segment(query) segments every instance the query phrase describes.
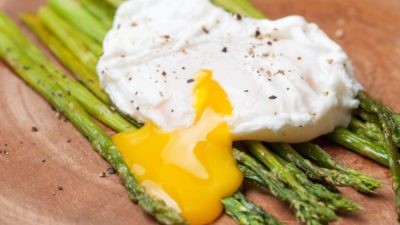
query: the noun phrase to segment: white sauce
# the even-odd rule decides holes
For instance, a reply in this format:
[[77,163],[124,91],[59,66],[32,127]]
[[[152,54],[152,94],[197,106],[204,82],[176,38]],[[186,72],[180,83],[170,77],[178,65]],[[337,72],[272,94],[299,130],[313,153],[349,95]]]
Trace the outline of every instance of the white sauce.
[[227,120],[236,139],[293,142],[300,142],[309,140],[332,131],[337,126],[347,126],[351,117],[350,110],[358,106],[358,101],[354,98],[362,86],[354,79],[352,67],[344,51],[314,24],[306,22],[302,17],[292,16],[273,21],[240,18],[213,5],[207,0],[130,0],[121,5],[116,16],[113,29],[109,31],[104,43],[104,54],[99,61],[98,70],[102,86],[110,96],[117,107],[141,122],[152,122],[167,130],[192,125],[195,115],[192,92],[194,82],[188,84],[188,80],[195,78],[200,70],[207,69],[213,71],[213,77],[225,90],[234,109],[233,114]]

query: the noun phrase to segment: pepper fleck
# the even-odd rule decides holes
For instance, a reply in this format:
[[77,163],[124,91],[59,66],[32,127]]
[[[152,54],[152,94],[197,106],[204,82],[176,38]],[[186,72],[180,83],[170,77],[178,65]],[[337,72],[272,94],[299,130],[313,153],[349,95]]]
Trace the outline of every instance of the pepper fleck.
[[114,168],[112,167],[110,167],[107,169],[107,173],[110,174],[115,174],[116,172]]
[[35,126],[31,127],[31,132],[37,132],[40,130],[36,127]]
[[194,79],[191,79],[187,80],[187,83],[190,83],[194,82]]
[[223,53],[227,53],[228,50],[227,47],[223,47],[222,51]]
[[272,95],[268,98],[272,100],[277,99],[277,97],[278,96]]

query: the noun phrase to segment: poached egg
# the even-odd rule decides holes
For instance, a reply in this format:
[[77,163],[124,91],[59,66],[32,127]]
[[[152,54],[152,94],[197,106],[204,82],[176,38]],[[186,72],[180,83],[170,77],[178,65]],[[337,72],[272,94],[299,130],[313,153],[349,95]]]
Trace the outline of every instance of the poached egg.
[[354,79],[352,67],[345,52],[314,24],[306,22],[302,17],[292,16],[273,21],[269,20],[256,20],[229,13],[213,5],[207,0],[130,0],[121,5],[116,15],[113,28],[109,31],[103,45],[104,51],[97,68],[101,84],[119,109],[141,122],[145,123],[144,127],[134,132],[124,132],[114,136],[113,140],[133,173],[148,193],[162,200],[169,206],[181,213],[190,224],[203,224],[211,222],[222,212],[221,198],[234,194],[243,179],[230,152],[233,140],[260,140],[270,142],[285,142],[289,143],[304,142],[332,131],[336,126],[347,126],[351,118],[351,110],[359,105],[355,97],[362,86]]

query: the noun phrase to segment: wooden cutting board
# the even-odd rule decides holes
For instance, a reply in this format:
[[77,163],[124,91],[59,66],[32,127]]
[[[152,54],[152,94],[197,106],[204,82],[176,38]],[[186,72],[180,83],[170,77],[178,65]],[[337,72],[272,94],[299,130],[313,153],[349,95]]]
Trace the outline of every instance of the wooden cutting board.
[[[14,74],[10,69],[0,62],[0,225],[23,224],[35,224],[52,225],[56,224],[101,225],[156,224],[153,220],[143,213],[141,209],[130,201],[124,188],[116,175],[109,174],[100,178],[99,173],[106,172],[109,165],[93,151],[90,145],[71,124],[59,119],[49,105]],[[400,0],[394,0],[263,0],[254,0],[255,5],[271,19],[293,14],[299,14],[320,25],[330,36],[344,47],[353,61],[358,78],[368,92],[400,111],[399,97],[400,93]],[[391,175],[388,170],[368,160],[342,148],[333,145],[328,147],[330,153],[339,161],[346,165],[360,170],[380,180],[383,185],[374,196],[364,196],[347,188],[342,189],[343,194],[359,203],[365,208],[360,212],[342,215],[341,219],[333,224],[350,225],[384,225],[397,224],[394,206],[394,194],[391,187]],[[298,224],[286,205],[265,192],[249,188],[248,197],[287,224]],[[0,0],[0,9],[6,11],[16,18],[19,12],[37,9],[45,0]],[[236,224],[226,216],[223,216],[214,224]]]

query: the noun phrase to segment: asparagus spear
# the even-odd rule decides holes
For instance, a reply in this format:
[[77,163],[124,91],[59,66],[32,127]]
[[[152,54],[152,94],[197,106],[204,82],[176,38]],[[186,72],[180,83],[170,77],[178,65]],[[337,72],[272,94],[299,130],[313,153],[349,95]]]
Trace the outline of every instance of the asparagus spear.
[[[71,96],[45,74],[46,72],[36,63],[25,55],[25,52],[17,46],[8,38],[3,33],[0,37],[0,57],[5,61],[31,86],[56,108],[61,111],[82,134],[86,136],[96,150],[115,168],[125,185],[129,193],[131,199],[137,201],[144,210],[153,216],[160,222],[164,224],[186,224],[185,220],[174,210],[166,206],[164,202],[152,198],[144,192],[143,188],[139,185],[113,144],[111,140],[106,133],[101,127],[97,125],[75,99]],[[2,26],[0,31],[5,32]]]
[[125,1],[123,0],[106,0],[108,3],[116,8]]
[[224,198],[222,202],[225,208],[225,212],[232,217],[239,223],[243,225],[283,225],[283,224],[270,215],[265,212],[264,210],[245,198],[240,192],[236,192],[232,197]]
[[41,70],[47,75],[47,79],[56,81],[62,87],[64,91],[71,95],[75,98],[85,107],[88,112],[100,120],[114,129],[121,131],[134,129],[134,127],[117,113],[110,110],[109,107],[99,100],[89,91],[77,81],[59,71],[53,64],[51,64],[35,45],[24,36],[24,35],[17,27],[5,14],[0,12],[0,29],[4,30],[4,35],[6,35],[12,39],[15,48],[24,48],[24,53],[19,57],[31,58],[34,63],[41,66]]
[[379,119],[377,116],[371,113],[367,112],[364,110],[360,108],[358,108],[358,109],[354,111],[356,115],[357,115],[362,119],[368,122],[372,123],[376,124],[374,125],[380,124]]
[[[83,48],[82,52],[78,51],[78,53],[84,56],[82,59],[84,60],[88,60],[99,57],[102,53],[102,47],[100,43],[99,43],[91,37],[77,30],[65,21],[52,9],[46,6],[41,8],[38,13],[41,20],[46,22],[44,24],[61,40],[65,41],[65,46],[71,49],[71,51],[76,50],[81,46],[85,46],[87,48]],[[69,34],[70,40],[64,40],[65,38],[64,34]],[[88,62],[90,63],[90,61],[84,61],[85,63]],[[79,58],[81,56],[75,55]],[[85,52],[87,54],[81,54]],[[96,65],[94,64],[88,64],[91,65]]]
[[99,43],[102,43],[108,29],[99,22],[89,13],[82,8],[79,3],[74,0],[49,0],[48,3],[51,8],[60,15],[73,26],[78,30],[83,33],[91,37]]
[[340,171],[354,177],[354,179],[357,179],[364,184],[372,189],[378,188],[380,186],[380,182],[371,177],[364,174],[356,170],[349,168],[347,168],[334,161],[330,155],[317,145],[309,142],[295,145],[296,150],[302,155],[314,160],[316,162],[326,168],[335,170]]
[[391,113],[387,112],[381,112],[378,116],[381,123],[385,138],[386,147],[388,155],[389,163],[389,167],[392,173],[392,180],[393,186],[396,196],[396,209],[398,217],[398,221],[400,222],[400,163],[399,165],[400,159],[400,154],[393,139],[394,130],[396,125],[396,123]]
[[327,206],[334,210],[341,210],[350,212],[361,208],[361,206],[337,193],[334,193],[330,191],[324,186],[318,183],[314,183],[310,180],[308,178],[306,174],[291,163],[288,162],[275,154],[275,157],[292,175],[311,193],[323,201],[326,202]]
[[338,186],[350,186],[361,192],[366,193],[373,193],[377,187],[364,184],[363,182],[356,178],[340,171],[329,169],[319,167],[313,164],[308,160],[305,159],[294,150],[291,146],[287,144],[280,143],[278,144],[273,144],[269,145],[275,152],[286,160],[294,164],[306,173],[309,178],[316,180],[322,180],[330,184]]
[[318,205],[320,209],[325,211],[324,215],[327,215],[326,221],[331,221],[337,218],[333,210],[329,208],[315,196],[308,192],[308,191],[302,184],[298,182],[296,178],[281,164],[279,162],[269,150],[259,142],[251,141],[247,141],[245,144],[252,154],[271,170],[272,173],[280,180],[288,185],[294,190],[298,193],[298,195],[308,199],[311,204]]
[[371,159],[385,166],[388,166],[388,156],[384,148],[344,128],[338,127],[331,133],[326,136],[333,141],[366,157]]
[[351,123],[350,121],[349,129],[355,133],[368,139],[369,139],[379,145],[384,146],[384,136],[381,130],[377,124],[370,122],[364,122],[358,119],[354,118],[352,118]]
[[[102,50],[101,46],[93,44],[89,39],[86,39],[86,45],[83,40],[82,35],[71,27],[49,8],[47,7],[42,7],[38,13],[40,20],[59,40],[62,40],[66,47],[83,63],[92,74],[97,74],[95,69],[98,61],[97,56],[101,54]],[[97,49],[95,54],[93,49]],[[67,37],[76,37],[74,38],[65,38]],[[89,46],[92,46],[90,50]]]
[[257,185],[265,188],[270,191],[273,195],[286,202],[289,203],[297,218],[308,225],[315,225],[324,224],[329,221],[336,219],[336,217],[331,210],[327,210],[318,203],[317,204],[301,194],[292,189],[287,188],[285,184],[280,181],[277,177],[267,170],[259,163],[254,159],[245,153],[237,149],[233,149],[233,154],[236,160],[240,163],[239,168],[247,179],[251,180]]
[[110,4],[104,1],[92,0],[79,0],[80,4],[90,13],[98,20],[101,22],[104,27],[108,29],[112,27],[114,15],[114,10],[110,5]]
[[101,88],[98,79],[93,79],[94,75],[89,72],[83,64],[60,42],[61,41],[52,35],[34,14],[25,13],[20,16],[24,23],[44,42],[63,64],[75,74],[82,81],[84,85],[100,99],[106,103],[110,103],[108,96]]
[[398,216],[398,221],[400,221],[400,163],[400,154],[397,149],[396,144],[400,139],[400,137],[397,132],[400,127],[398,121],[396,120],[399,116],[388,107],[387,107],[375,100],[364,92],[359,93],[360,104],[361,108],[368,112],[373,114],[378,117],[380,124],[382,128],[385,139],[385,144],[386,150],[388,157],[388,163],[392,173],[392,178],[393,186],[396,196],[396,208]]
[[396,145],[400,147],[400,116],[391,109],[389,107],[385,106],[377,101],[371,97],[366,93],[362,91],[358,93],[358,97],[360,100],[360,107],[364,110],[369,113],[375,114],[379,118],[379,122],[382,123],[382,122],[379,117],[379,114],[386,113],[390,114],[391,117],[393,117],[393,127],[392,138]]

